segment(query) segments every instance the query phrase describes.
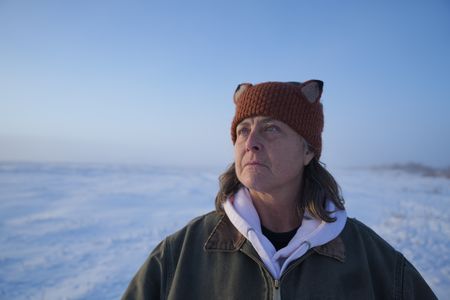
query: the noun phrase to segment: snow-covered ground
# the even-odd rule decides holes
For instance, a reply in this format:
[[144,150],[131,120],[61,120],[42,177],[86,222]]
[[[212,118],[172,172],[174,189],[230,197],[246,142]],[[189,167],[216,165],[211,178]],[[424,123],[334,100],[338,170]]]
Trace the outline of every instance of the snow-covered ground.
[[[162,238],[180,228],[193,217],[214,209],[214,199],[218,186],[217,180],[220,170],[160,168],[145,166],[120,166],[71,164],[0,163],[0,299],[119,299],[129,281],[152,249]],[[403,253],[420,271],[440,299],[447,299],[450,291],[450,179],[429,177],[388,170],[350,169],[332,170],[343,190],[349,215],[365,222]]]

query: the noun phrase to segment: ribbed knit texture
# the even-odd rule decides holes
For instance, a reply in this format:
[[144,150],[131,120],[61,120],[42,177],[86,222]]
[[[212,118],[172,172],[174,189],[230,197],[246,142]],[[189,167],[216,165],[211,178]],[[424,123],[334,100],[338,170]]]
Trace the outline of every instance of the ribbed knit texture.
[[310,103],[303,95],[301,91],[301,87],[293,84],[280,82],[266,82],[248,87],[237,100],[235,115],[231,127],[231,133],[233,144],[236,142],[236,126],[243,120],[249,117],[262,116],[267,116],[281,121],[287,124],[304,138],[314,149],[317,158],[320,158],[322,147],[322,143],[321,136],[324,124],[323,109],[320,100]]

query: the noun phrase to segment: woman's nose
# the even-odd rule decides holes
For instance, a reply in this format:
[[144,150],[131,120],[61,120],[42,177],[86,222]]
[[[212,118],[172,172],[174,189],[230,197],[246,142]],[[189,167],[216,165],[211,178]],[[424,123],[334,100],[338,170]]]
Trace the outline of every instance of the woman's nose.
[[252,130],[249,134],[247,139],[246,142],[246,150],[248,151],[252,151],[256,152],[261,150],[262,149],[262,145],[260,139],[257,132],[254,130]]

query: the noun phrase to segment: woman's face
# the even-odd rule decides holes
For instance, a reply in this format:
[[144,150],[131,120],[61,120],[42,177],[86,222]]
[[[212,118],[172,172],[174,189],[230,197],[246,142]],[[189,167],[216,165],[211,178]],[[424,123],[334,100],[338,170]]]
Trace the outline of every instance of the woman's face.
[[306,150],[304,139],[295,131],[286,124],[282,122],[269,117],[258,116],[245,119],[236,127],[237,138],[235,144],[235,163],[236,173],[238,178],[242,184],[251,190],[264,193],[274,193],[280,189],[293,188],[299,189],[303,172],[304,166],[308,164],[315,154]]

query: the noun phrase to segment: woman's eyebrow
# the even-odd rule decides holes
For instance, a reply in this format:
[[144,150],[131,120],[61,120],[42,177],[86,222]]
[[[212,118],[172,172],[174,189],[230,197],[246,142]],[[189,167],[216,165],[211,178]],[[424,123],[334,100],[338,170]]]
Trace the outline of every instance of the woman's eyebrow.
[[250,124],[250,122],[246,121],[244,121],[240,123],[236,126],[239,127],[245,126]]
[[271,117],[268,117],[261,120],[262,123],[271,123],[275,121],[277,121],[277,120]]

